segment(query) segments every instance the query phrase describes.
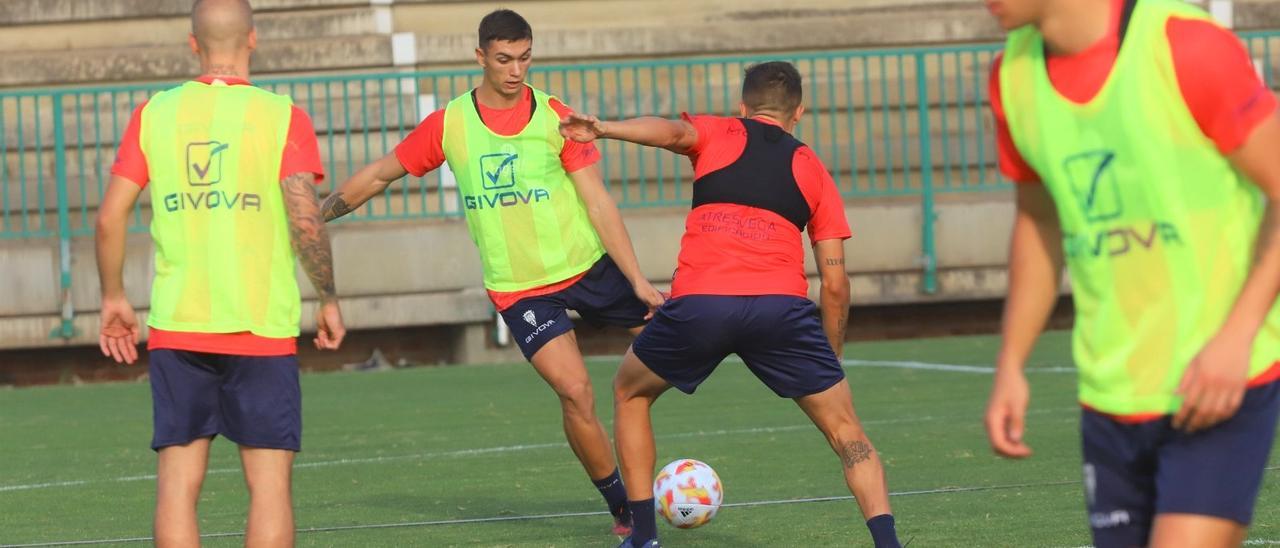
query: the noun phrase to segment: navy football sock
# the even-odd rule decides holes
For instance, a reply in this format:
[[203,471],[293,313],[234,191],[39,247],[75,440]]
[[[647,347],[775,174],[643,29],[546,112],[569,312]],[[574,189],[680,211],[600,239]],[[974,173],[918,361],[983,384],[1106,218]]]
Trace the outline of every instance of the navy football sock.
[[633,529],[631,537],[632,546],[640,546],[657,537],[656,526],[655,502],[653,498],[638,501],[634,500],[628,501],[633,520]]
[[594,484],[606,501],[609,511],[616,520],[626,523],[631,519],[627,506],[627,495],[619,472],[616,468],[611,475],[599,480],[593,480]]
[[866,522],[866,524],[871,533],[875,548],[901,548],[896,532],[894,517],[890,514],[883,514],[874,517]]

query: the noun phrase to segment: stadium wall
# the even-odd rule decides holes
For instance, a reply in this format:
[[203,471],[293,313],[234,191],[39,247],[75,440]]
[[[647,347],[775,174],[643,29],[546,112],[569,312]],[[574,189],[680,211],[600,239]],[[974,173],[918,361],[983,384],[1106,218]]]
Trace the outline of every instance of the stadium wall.
[[[766,0],[525,1],[504,3],[524,13],[534,24],[539,61],[565,64],[713,55],[762,55],[801,51],[993,42],[1000,36],[979,3],[929,0],[811,0],[780,3]],[[499,348],[493,342],[494,313],[479,283],[479,263],[464,225],[456,219],[381,220],[347,222],[333,228],[338,285],[349,325],[356,330],[447,325],[455,361],[469,362],[519,359],[513,347]],[[855,304],[897,304],[998,298],[1005,286],[1004,256],[1012,212],[1008,190],[938,194],[931,217],[934,253],[925,253],[926,209],[919,194],[850,198],[846,206],[855,235],[848,248]],[[7,60],[0,87],[22,89],[182,80],[198,69],[185,46],[187,0],[10,0],[0,4],[0,50]],[[294,0],[256,1],[262,44],[255,61],[255,77],[344,74],[353,72],[438,70],[471,66],[474,22],[496,5],[490,2]],[[0,265],[6,297],[0,304],[0,349],[87,345],[96,342],[98,292],[91,237],[61,238],[35,234],[0,240]],[[5,115],[3,191],[32,188],[31,196],[13,209],[35,208],[44,223],[56,194],[44,173],[55,173],[53,150],[14,144],[20,134],[44,135],[51,110],[18,123],[15,111],[24,107],[0,101],[0,115]],[[624,211],[647,277],[662,285],[670,282],[685,210],[667,203]],[[142,233],[131,235],[126,266],[128,297],[144,311],[152,266],[150,240]],[[366,150],[371,126],[360,118],[322,136],[322,150],[347,147],[345,162],[332,165],[330,177],[340,177],[380,151],[351,155],[351,140],[363,136]],[[1241,29],[1280,28],[1280,1],[1235,1],[1232,19]],[[903,123],[876,134],[878,140],[914,147],[920,126],[904,114]],[[979,127],[950,132],[952,141],[990,139],[979,100],[962,112],[977,118]],[[105,107],[97,100],[60,104],[63,118],[101,119]],[[97,199],[91,192],[68,197],[79,226],[87,226]],[[852,146],[853,137],[831,126],[808,137],[811,143]],[[951,68],[967,81],[983,82],[984,62],[957,63]],[[908,80],[894,105],[915,112],[922,105]],[[351,97],[326,96],[313,111],[319,128],[327,123],[317,113],[341,101],[348,116]],[[635,186],[626,168],[612,163],[610,179]],[[304,325],[311,322],[310,287],[300,275],[305,298]],[[908,79],[904,69],[882,69],[878,78]],[[116,118],[128,115],[113,93],[109,109]],[[990,157],[977,157],[965,166],[991,168]],[[930,120],[945,117],[931,103],[923,105]],[[100,176],[106,167],[102,160],[82,171]],[[860,99],[887,108],[888,95]],[[100,144],[112,147],[118,131],[107,131]],[[845,104],[830,110],[874,107]],[[603,85],[600,94],[622,94]],[[936,78],[954,76],[941,67]],[[673,89],[693,84],[671,81]]]

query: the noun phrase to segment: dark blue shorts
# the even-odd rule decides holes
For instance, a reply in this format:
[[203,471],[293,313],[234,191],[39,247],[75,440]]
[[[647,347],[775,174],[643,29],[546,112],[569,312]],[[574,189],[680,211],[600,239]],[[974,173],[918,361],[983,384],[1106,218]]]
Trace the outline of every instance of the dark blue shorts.
[[594,264],[581,280],[560,292],[521,300],[501,314],[526,359],[531,359],[547,342],[573,330],[573,324],[568,315],[569,310],[577,311],[584,321],[592,324],[631,328],[645,325],[649,309],[635,294],[633,287],[609,256],[605,255]]
[[823,392],[845,378],[844,370],[830,345],[813,302],[802,297],[775,295],[761,296],[735,296],[691,295],[669,301],[659,309],[653,319],[633,344],[633,352],[653,372],[683,392],[692,394],[728,355],[737,354],[753,374],[778,395],[788,399]]
[[1280,381],[1248,390],[1240,410],[1232,418],[1208,430],[1193,434],[1172,429],[1170,418],[1138,424],[1120,423],[1105,415],[1086,410],[1081,421],[1086,499],[1095,545],[1100,548],[1147,545],[1155,515],[1170,513],[1202,515],[1232,520],[1245,525],[1250,523],[1275,434],[1280,403]]
[[154,432],[152,450],[185,444],[198,439],[222,435],[241,446],[299,451],[301,435],[301,399],[298,362],[295,356],[261,357],[236,356],[163,349],[150,350],[150,383],[152,388]]

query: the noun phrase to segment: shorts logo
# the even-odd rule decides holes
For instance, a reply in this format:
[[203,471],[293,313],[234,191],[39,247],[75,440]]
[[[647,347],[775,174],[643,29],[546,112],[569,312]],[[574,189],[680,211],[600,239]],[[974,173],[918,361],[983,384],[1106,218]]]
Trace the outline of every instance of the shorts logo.
[[223,153],[229,148],[229,144],[213,141],[206,142],[192,142],[187,145],[187,171],[189,184],[193,186],[210,186],[220,182],[222,173],[222,161]]
[[1115,510],[1110,512],[1101,512],[1091,514],[1089,518],[1091,526],[1095,529],[1107,529],[1131,524],[1132,520],[1128,511],[1124,510]]
[[536,316],[533,310],[528,310],[523,313],[523,319],[532,326],[536,328],[537,326]]
[[1096,469],[1092,464],[1086,463],[1083,467],[1083,476],[1085,488],[1086,499],[1089,506],[1093,506],[1096,502],[1096,494],[1097,486]]

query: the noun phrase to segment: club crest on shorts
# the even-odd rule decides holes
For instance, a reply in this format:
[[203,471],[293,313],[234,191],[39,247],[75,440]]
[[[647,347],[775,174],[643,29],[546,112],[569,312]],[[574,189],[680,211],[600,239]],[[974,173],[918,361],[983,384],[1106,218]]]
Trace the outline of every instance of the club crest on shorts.
[[528,310],[523,313],[523,319],[529,324],[534,327],[538,327],[537,326],[536,316],[533,310]]

